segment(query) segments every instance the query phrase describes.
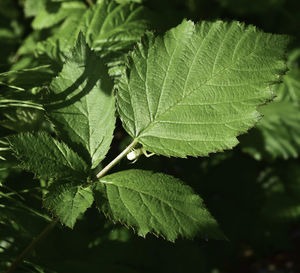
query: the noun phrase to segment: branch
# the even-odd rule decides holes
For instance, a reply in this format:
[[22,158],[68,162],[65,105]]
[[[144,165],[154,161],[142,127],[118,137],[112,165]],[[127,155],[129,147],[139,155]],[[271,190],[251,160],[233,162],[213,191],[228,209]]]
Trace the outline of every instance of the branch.
[[47,233],[55,226],[58,221],[58,219],[55,219],[48,225],[46,227],[39,235],[32,240],[32,241],[23,251],[11,265],[7,270],[5,273],[9,273],[14,271],[22,262],[23,260],[36,245],[40,240],[44,238]]

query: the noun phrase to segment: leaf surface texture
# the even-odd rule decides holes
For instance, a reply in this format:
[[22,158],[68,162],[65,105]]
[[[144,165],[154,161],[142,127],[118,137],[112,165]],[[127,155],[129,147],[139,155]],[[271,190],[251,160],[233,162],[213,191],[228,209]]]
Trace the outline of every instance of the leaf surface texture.
[[92,191],[90,187],[86,187],[69,183],[55,183],[50,187],[50,191],[47,195],[44,201],[44,206],[46,207],[56,215],[62,223],[71,228],[73,228],[76,222],[77,218],[89,208],[92,204],[94,200]]
[[238,143],[236,136],[245,132],[257,122],[260,116],[256,109],[261,104],[272,98],[271,85],[279,80],[279,75],[286,71],[286,66],[284,62],[284,52],[288,39],[284,36],[267,34],[259,31],[253,26],[246,26],[238,22],[227,23],[219,21],[213,23],[209,22],[203,22],[196,25],[190,21],[185,22],[167,32],[163,37],[154,37],[150,34],[144,39],[130,55],[128,59],[128,69],[122,76],[118,85],[117,102],[119,113],[125,128],[132,137],[137,139],[146,149],[157,154],[182,157],[191,156],[204,156],[210,153],[232,148]]
[[57,129],[66,142],[72,144],[81,151],[87,161],[91,164],[92,168],[96,167],[106,155],[113,137],[113,132],[115,125],[115,102],[113,94],[112,96],[113,83],[108,74],[107,69],[103,61],[92,52],[84,41],[84,37],[80,35],[75,48],[65,64],[59,76],[52,81],[50,87],[53,92],[55,101],[52,101],[48,107],[48,112]]
[[49,178],[65,179],[69,178],[78,179],[86,176],[87,170],[87,166],[81,157],[62,142],[58,141],[46,133],[42,132],[36,133],[38,134],[24,133],[18,134],[7,138],[11,149],[12,149],[15,155],[22,163],[23,168],[32,172],[38,176],[46,179]]
[[150,232],[163,237],[170,241],[174,241],[179,236],[190,238],[194,237],[199,233],[202,237],[225,238],[219,230],[216,222],[206,209],[201,198],[193,192],[191,188],[183,184],[180,180],[168,175],[160,173],[153,173],[149,171],[138,170],[134,169],[120,172],[109,175],[102,178],[95,188],[95,199],[98,206],[106,215],[114,221],[118,221],[134,228],[140,236],[144,236]]

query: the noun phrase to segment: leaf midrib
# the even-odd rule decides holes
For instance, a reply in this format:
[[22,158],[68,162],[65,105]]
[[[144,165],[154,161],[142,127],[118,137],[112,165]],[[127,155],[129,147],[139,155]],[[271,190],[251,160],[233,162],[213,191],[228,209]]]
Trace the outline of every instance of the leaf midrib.
[[[256,36],[255,45],[252,50],[248,55],[238,58],[227,67],[225,67],[217,72],[216,74],[211,74],[209,78],[204,82],[200,84],[185,95],[179,98],[174,104],[169,106],[166,110],[158,115],[155,116],[156,120],[149,122],[148,126],[147,126],[142,130],[140,131],[139,135],[136,136],[137,139],[146,135],[144,134],[146,133],[150,130],[159,122],[159,118],[165,114],[167,112],[178,105],[180,101],[182,101],[186,98],[192,94],[201,87],[206,85],[214,77],[227,70],[234,65],[242,58],[247,58],[251,56],[254,52],[256,50],[257,44],[257,38]],[[195,54],[193,60],[196,56],[196,54]]]

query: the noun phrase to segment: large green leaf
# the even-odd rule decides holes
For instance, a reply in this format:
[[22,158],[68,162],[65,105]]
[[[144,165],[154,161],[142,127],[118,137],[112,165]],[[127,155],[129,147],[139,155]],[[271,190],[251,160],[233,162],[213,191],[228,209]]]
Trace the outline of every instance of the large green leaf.
[[98,206],[106,215],[114,221],[118,221],[134,228],[140,236],[144,236],[150,232],[164,237],[168,240],[173,241],[179,236],[190,238],[195,237],[198,233],[203,237],[224,238],[224,235],[219,230],[216,222],[205,208],[202,200],[199,196],[195,194],[191,188],[183,184],[180,180],[168,175],[160,173],[153,173],[149,171],[137,170],[127,170],[103,177],[95,188],[95,199]]
[[253,26],[246,26],[238,22],[227,23],[219,21],[213,23],[209,22],[204,22],[194,25],[190,20],[185,22],[167,32],[163,37],[154,38],[150,35],[130,54],[127,71],[122,76],[118,85],[117,102],[118,108],[123,125],[129,134],[140,142],[148,151],[168,156],[176,156],[180,157],[206,155],[212,152],[220,151],[231,148],[238,143],[236,136],[245,132],[257,122],[260,116],[255,108],[273,97],[270,85],[278,81],[279,77],[286,69],[284,61],[284,51],[288,40],[285,36],[267,34],[259,31]]
[[93,53],[86,44],[82,35],[80,35],[76,45],[58,77],[53,80],[50,87],[54,94],[54,99],[48,107],[49,114],[61,136],[71,145],[74,144],[75,149],[79,152],[81,151],[87,161],[91,163],[92,168],[96,167],[105,156],[110,146],[113,136],[113,132],[115,124],[115,104],[114,97],[112,93],[113,83],[108,74],[107,69],[102,60]]
[[7,139],[12,150],[15,155],[21,162],[24,169],[31,171],[41,178],[49,178],[66,179],[70,178],[75,179],[84,179],[87,175],[87,164],[73,151],[69,147],[63,143],[58,141],[46,133],[41,132],[36,134],[26,133],[19,134],[8,137]]
[[49,188],[49,192],[46,196],[44,202],[44,206],[54,213],[59,219],[62,223],[71,228],[73,228],[76,222],[77,218],[89,208],[92,204],[94,200],[92,190],[88,186],[86,187],[70,183],[55,183]]

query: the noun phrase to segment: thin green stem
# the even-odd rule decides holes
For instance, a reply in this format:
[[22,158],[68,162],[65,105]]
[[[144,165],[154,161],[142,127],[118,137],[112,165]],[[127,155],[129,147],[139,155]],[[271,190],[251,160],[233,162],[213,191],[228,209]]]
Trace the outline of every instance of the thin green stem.
[[98,179],[102,177],[113,167],[124,157],[132,150],[137,143],[138,142],[137,139],[134,139],[130,145],[128,146],[114,159],[105,167],[99,172],[96,176]]
[[36,245],[41,239],[45,237],[45,236],[55,225],[58,221],[58,219],[55,219],[48,225],[46,227],[39,235],[32,240],[32,241],[23,251],[11,265],[7,270],[5,273],[9,273],[14,271],[17,267],[17,266],[21,264],[23,260]]

